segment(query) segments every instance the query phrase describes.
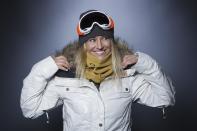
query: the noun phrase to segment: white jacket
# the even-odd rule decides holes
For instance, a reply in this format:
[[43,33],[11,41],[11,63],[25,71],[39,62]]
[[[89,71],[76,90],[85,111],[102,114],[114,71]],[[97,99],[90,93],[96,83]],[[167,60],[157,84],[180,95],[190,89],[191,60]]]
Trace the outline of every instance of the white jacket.
[[35,118],[43,114],[47,110],[51,109],[59,105],[59,103],[63,103],[63,115],[64,131],[131,131],[131,126],[130,118],[132,102],[136,101],[142,104],[153,107],[160,107],[172,105],[175,103],[174,96],[175,92],[171,82],[160,69],[156,61],[146,54],[140,52],[136,52],[138,55],[138,62],[127,71],[127,76],[120,79],[120,81],[110,78],[106,78],[100,85],[100,91],[98,91],[94,84],[88,81],[89,80],[74,78],[52,77],[58,69],[58,68],[54,61],[50,56],[34,65],[29,75],[24,80],[21,96],[21,106],[24,116],[30,118]]

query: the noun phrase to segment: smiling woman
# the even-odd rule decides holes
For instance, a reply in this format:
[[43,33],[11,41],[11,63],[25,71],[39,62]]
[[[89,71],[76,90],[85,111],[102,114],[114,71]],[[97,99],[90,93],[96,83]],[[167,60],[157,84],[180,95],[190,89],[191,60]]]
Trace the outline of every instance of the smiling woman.
[[98,36],[94,38],[90,38],[84,45],[84,49],[85,48],[87,52],[101,60],[105,58],[104,57],[111,53],[111,39],[106,38],[103,36]]
[[[90,80],[92,80],[96,83],[99,83],[107,77],[111,75],[112,75],[113,71],[112,71],[111,46],[111,40],[106,38],[102,36],[96,36],[95,38],[91,38],[84,44],[85,52],[87,52],[86,56],[87,62],[87,67],[85,71],[85,77]],[[100,69],[101,68],[103,69]]]
[[[68,54],[52,57],[50,56],[34,65],[29,75],[24,80],[21,96],[21,106],[24,116],[30,118],[35,118],[43,114],[48,110],[63,104],[64,131],[93,131],[97,130],[106,131],[131,131],[131,125],[130,117],[131,111],[131,106],[133,102],[138,102],[138,103],[153,107],[164,108],[171,105],[174,105],[175,101],[174,96],[175,92],[172,83],[160,69],[160,67],[154,59],[145,53],[139,52],[134,53],[128,49],[118,40],[114,38],[114,24],[113,19],[103,12],[95,10],[89,10],[81,14],[77,29],[79,41],[72,46],[78,48],[70,48],[77,50],[73,57],[74,61],[71,65],[70,59]],[[75,76],[71,78],[67,76],[60,76],[55,73],[61,70],[68,72],[71,68],[74,69]]]

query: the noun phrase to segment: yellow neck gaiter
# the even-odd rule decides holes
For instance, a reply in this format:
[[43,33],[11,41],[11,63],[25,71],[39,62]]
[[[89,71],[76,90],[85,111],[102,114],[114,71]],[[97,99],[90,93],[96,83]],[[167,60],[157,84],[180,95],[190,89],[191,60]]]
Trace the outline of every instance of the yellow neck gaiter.
[[112,65],[112,60],[111,53],[104,58],[103,60],[99,60],[98,58],[94,56],[89,53],[87,53],[86,65],[85,74],[86,79],[94,81],[96,83],[101,83],[101,81],[102,81],[107,77],[113,74]]

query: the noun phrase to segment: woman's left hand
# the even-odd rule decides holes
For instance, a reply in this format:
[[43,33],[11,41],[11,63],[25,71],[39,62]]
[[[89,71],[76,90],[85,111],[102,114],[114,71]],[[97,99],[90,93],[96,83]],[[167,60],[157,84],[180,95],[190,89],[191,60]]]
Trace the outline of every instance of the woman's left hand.
[[123,58],[123,60],[121,64],[124,70],[127,66],[131,65],[136,64],[138,60],[138,56],[133,54],[134,55],[125,55]]

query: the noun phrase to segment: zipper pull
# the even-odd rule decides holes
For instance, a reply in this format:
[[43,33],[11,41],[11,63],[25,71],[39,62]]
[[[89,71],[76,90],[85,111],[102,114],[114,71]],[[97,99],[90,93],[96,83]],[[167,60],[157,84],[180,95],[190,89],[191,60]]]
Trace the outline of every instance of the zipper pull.
[[47,111],[45,111],[46,116],[47,118],[46,123],[49,124],[50,124],[50,121],[49,116]]
[[165,107],[162,107],[162,118],[164,119],[168,118],[167,117],[165,110]]

